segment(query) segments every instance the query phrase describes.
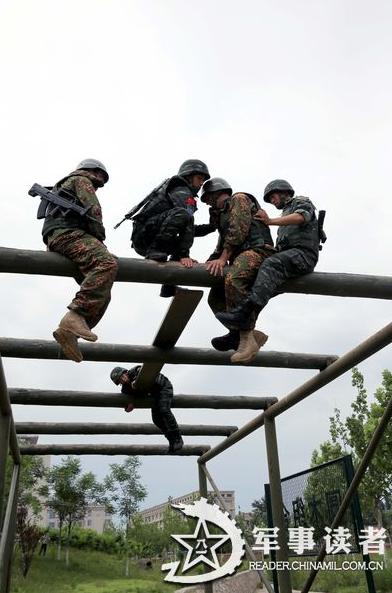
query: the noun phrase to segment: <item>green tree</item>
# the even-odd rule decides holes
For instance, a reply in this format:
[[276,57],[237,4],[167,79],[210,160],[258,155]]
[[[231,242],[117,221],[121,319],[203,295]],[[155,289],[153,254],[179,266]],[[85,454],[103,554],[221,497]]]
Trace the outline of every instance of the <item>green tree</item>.
[[[374,393],[374,401],[369,401],[368,393],[365,387],[364,378],[358,369],[354,368],[352,372],[352,384],[358,393],[351,405],[352,413],[343,420],[339,409],[335,409],[334,414],[330,419],[330,430],[331,440],[321,444],[319,449],[313,452],[311,462],[313,466],[347,454],[352,454],[354,466],[357,467],[363,456],[369,442],[382,416],[386,406],[392,397],[392,373],[388,370],[383,370],[381,386]],[[387,507],[386,502],[390,500],[392,495],[392,427],[391,422],[386,429],[359,488],[359,492],[364,513],[368,521],[376,521],[378,526],[382,526],[382,510]]]
[[60,559],[61,555],[61,545],[63,528],[66,527],[66,564],[69,565],[69,542],[73,525],[84,517],[86,513],[88,505],[96,502],[100,502],[102,495],[102,486],[100,486],[95,477],[91,472],[82,474],[80,459],[70,456],[68,456],[59,464],[51,468],[48,473],[47,506],[57,515],[59,522],[59,534],[57,558]]
[[110,472],[104,481],[104,487],[106,494],[105,504],[111,513],[116,513],[121,519],[123,523],[125,531],[126,549],[126,558],[125,575],[129,577],[129,557],[132,552],[132,541],[130,537],[130,530],[132,523],[132,519],[139,509],[139,505],[147,497],[147,490],[142,484],[140,480],[139,468],[141,463],[137,456],[132,456],[125,459],[123,463],[119,464],[110,464]]

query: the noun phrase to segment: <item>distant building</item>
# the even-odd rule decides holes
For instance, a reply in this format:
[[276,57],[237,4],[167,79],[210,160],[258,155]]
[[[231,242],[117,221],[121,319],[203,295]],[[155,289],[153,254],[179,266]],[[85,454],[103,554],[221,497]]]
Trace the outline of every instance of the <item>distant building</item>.
[[[98,533],[102,533],[107,525],[112,519],[112,515],[108,514],[104,506],[102,505],[89,505],[85,516],[79,521],[75,523],[81,527],[94,530]],[[39,495],[43,508],[40,514],[34,517],[34,522],[39,526],[43,528],[59,528],[59,522],[55,513],[46,507],[46,499]],[[24,435],[20,437],[24,442],[24,443],[33,445],[37,444],[39,436],[35,435]],[[42,460],[45,468],[49,469],[51,466],[51,455],[41,455],[39,456]],[[43,482],[37,483],[37,488],[43,485]]]
[[[101,534],[112,519],[112,515],[108,514],[104,506],[102,505],[89,505],[85,516],[75,524],[85,529],[91,529]],[[59,521],[57,516],[51,509],[46,509],[46,521],[45,526],[51,528],[59,528]]]
[[[155,524],[159,527],[163,527],[163,519],[166,511],[171,504],[190,503],[200,497],[199,491],[193,491],[193,492],[174,498],[169,498],[169,500],[158,505],[139,511],[138,516],[142,518],[143,522],[149,524]],[[235,515],[235,491],[221,491],[221,495],[229,512]],[[208,499],[211,500],[219,505],[219,501],[217,500],[213,491],[208,491]]]

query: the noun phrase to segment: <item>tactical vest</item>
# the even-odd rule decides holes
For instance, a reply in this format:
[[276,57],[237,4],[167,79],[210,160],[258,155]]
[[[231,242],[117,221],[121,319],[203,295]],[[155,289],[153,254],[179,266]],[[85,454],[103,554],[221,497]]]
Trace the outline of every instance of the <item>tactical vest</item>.
[[[47,243],[47,238],[54,230],[61,229],[80,230],[87,231],[87,219],[74,211],[70,211],[64,216],[64,209],[58,207],[54,204],[48,204],[44,224],[42,230],[42,234],[44,242]],[[54,191],[58,191],[61,196],[61,186],[71,177],[79,175],[80,176],[86,176],[85,173],[74,172],[60,180],[54,187]],[[74,195],[74,202],[81,206],[84,206],[79,200],[74,192],[67,190],[67,195],[63,196],[70,200],[69,194]]]
[[318,221],[315,212],[315,208],[311,201],[307,198],[302,196],[297,196],[288,200],[282,212],[282,216],[286,216],[294,213],[298,208],[298,199],[308,201],[314,210],[311,221],[296,225],[278,226],[277,247],[280,251],[292,248],[298,248],[305,249],[313,253],[318,257],[319,251],[319,244],[320,240],[319,236]]
[[131,218],[136,222],[144,224],[151,217],[162,213],[175,207],[169,193],[179,186],[188,186],[194,194],[197,195],[197,190],[189,186],[189,185],[185,179],[176,175],[164,181],[156,188],[139,204],[140,210]]
[[[273,246],[273,240],[268,226],[261,221],[254,218],[254,216],[261,207],[256,198],[251,194],[243,192],[252,202],[251,211],[252,218],[249,232],[247,238],[240,246],[236,246],[233,255],[235,257],[240,253],[249,249],[259,249],[263,247],[267,244]],[[218,221],[218,227],[221,238],[221,243],[223,244],[228,231],[230,220],[230,202],[236,194],[234,194],[230,199],[226,200],[225,206],[220,213]]]

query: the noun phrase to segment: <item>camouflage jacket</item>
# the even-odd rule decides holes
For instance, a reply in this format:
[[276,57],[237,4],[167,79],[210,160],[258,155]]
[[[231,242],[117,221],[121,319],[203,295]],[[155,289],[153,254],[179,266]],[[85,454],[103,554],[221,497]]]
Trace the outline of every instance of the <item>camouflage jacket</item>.
[[296,196],[288,198],[282,212],[282,216],[286,216],[290,214],[297,213],[301,214],[304,218],[304,223],[296,225],[279,226],[276,245],[279,251],[286,250],[292,248],[298,248],[305,249],[312,252],[318,257],[319,251],[319,241],[318,224],[315,207],[309,198],[301,196]]
[[230,198],[226,200],[223,208],[219,213],[218,222],[219,240],[214,253],[209,257],[212,259],[219,257],[224,248],[231,251],[231,261],[242,252],[249,249],[257,250],[262,248],[266,245],[274,246],[269,227],[260,221],[255,219],[254,215],[260,208],[255,198],[250,194],[242,193],[234,193]]
[[92,181],[93,177],[89,170],[77,170],[59,181],[53,189],[58,190],[63,189],[75,196],[75,200],[81,205],[85,207],[91,206],[88,213],[95,221],[71,211],[66,215],[62,214],[62,211],[53,212],[53,207],[48,208],[42,231],[44,242],[46,242],[46,238],[54,233],[58,235],[65,231],[79,229],[87,232],[101,241],[105,241],[105,229],[102,223],[102,212],[100,204],[96,195],[94,186]]

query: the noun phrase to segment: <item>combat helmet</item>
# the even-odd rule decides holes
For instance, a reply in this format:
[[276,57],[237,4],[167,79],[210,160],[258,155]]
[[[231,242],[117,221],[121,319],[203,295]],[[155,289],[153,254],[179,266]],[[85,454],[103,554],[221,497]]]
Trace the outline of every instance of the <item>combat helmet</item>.
[[227,191],[231,196],[232,192],[232,189],[229,183],[225,179],[218,177],[214,177],[204,182],[201,191],[201,198],[200,198],[202,202],[206,203],[205,195],[217,191]]
[[196,159],[188,159],[182,163],[178,171],[178,175],[183,177],[188,175],[197,174],[202,174],[206,176],[206,180],[210,178],[209,170],[206,164],[200,160]]
[[105,175],[105,179],[104,183],[105,183],[109,180],[109,176],[106,168],[102,162],[98,160],[94,159],[84,159],[77,165],[76,170],[87,169],[98,169],[102,171]]
[[127,369],[122,367],[116,367],[114,368],[113,368],[110,374],[110,377],[113,382],[117,385],[119,385],[119,380],[122,374],[126,373],[127,371]]
[[280,179],[276,179],[268,183],[264,191],[264,202],[270,202],[269,198],[272,193],[277,192],[285,191],[289,193],[291,197],[294,196],[294,190],[290,183],[285,180]]

